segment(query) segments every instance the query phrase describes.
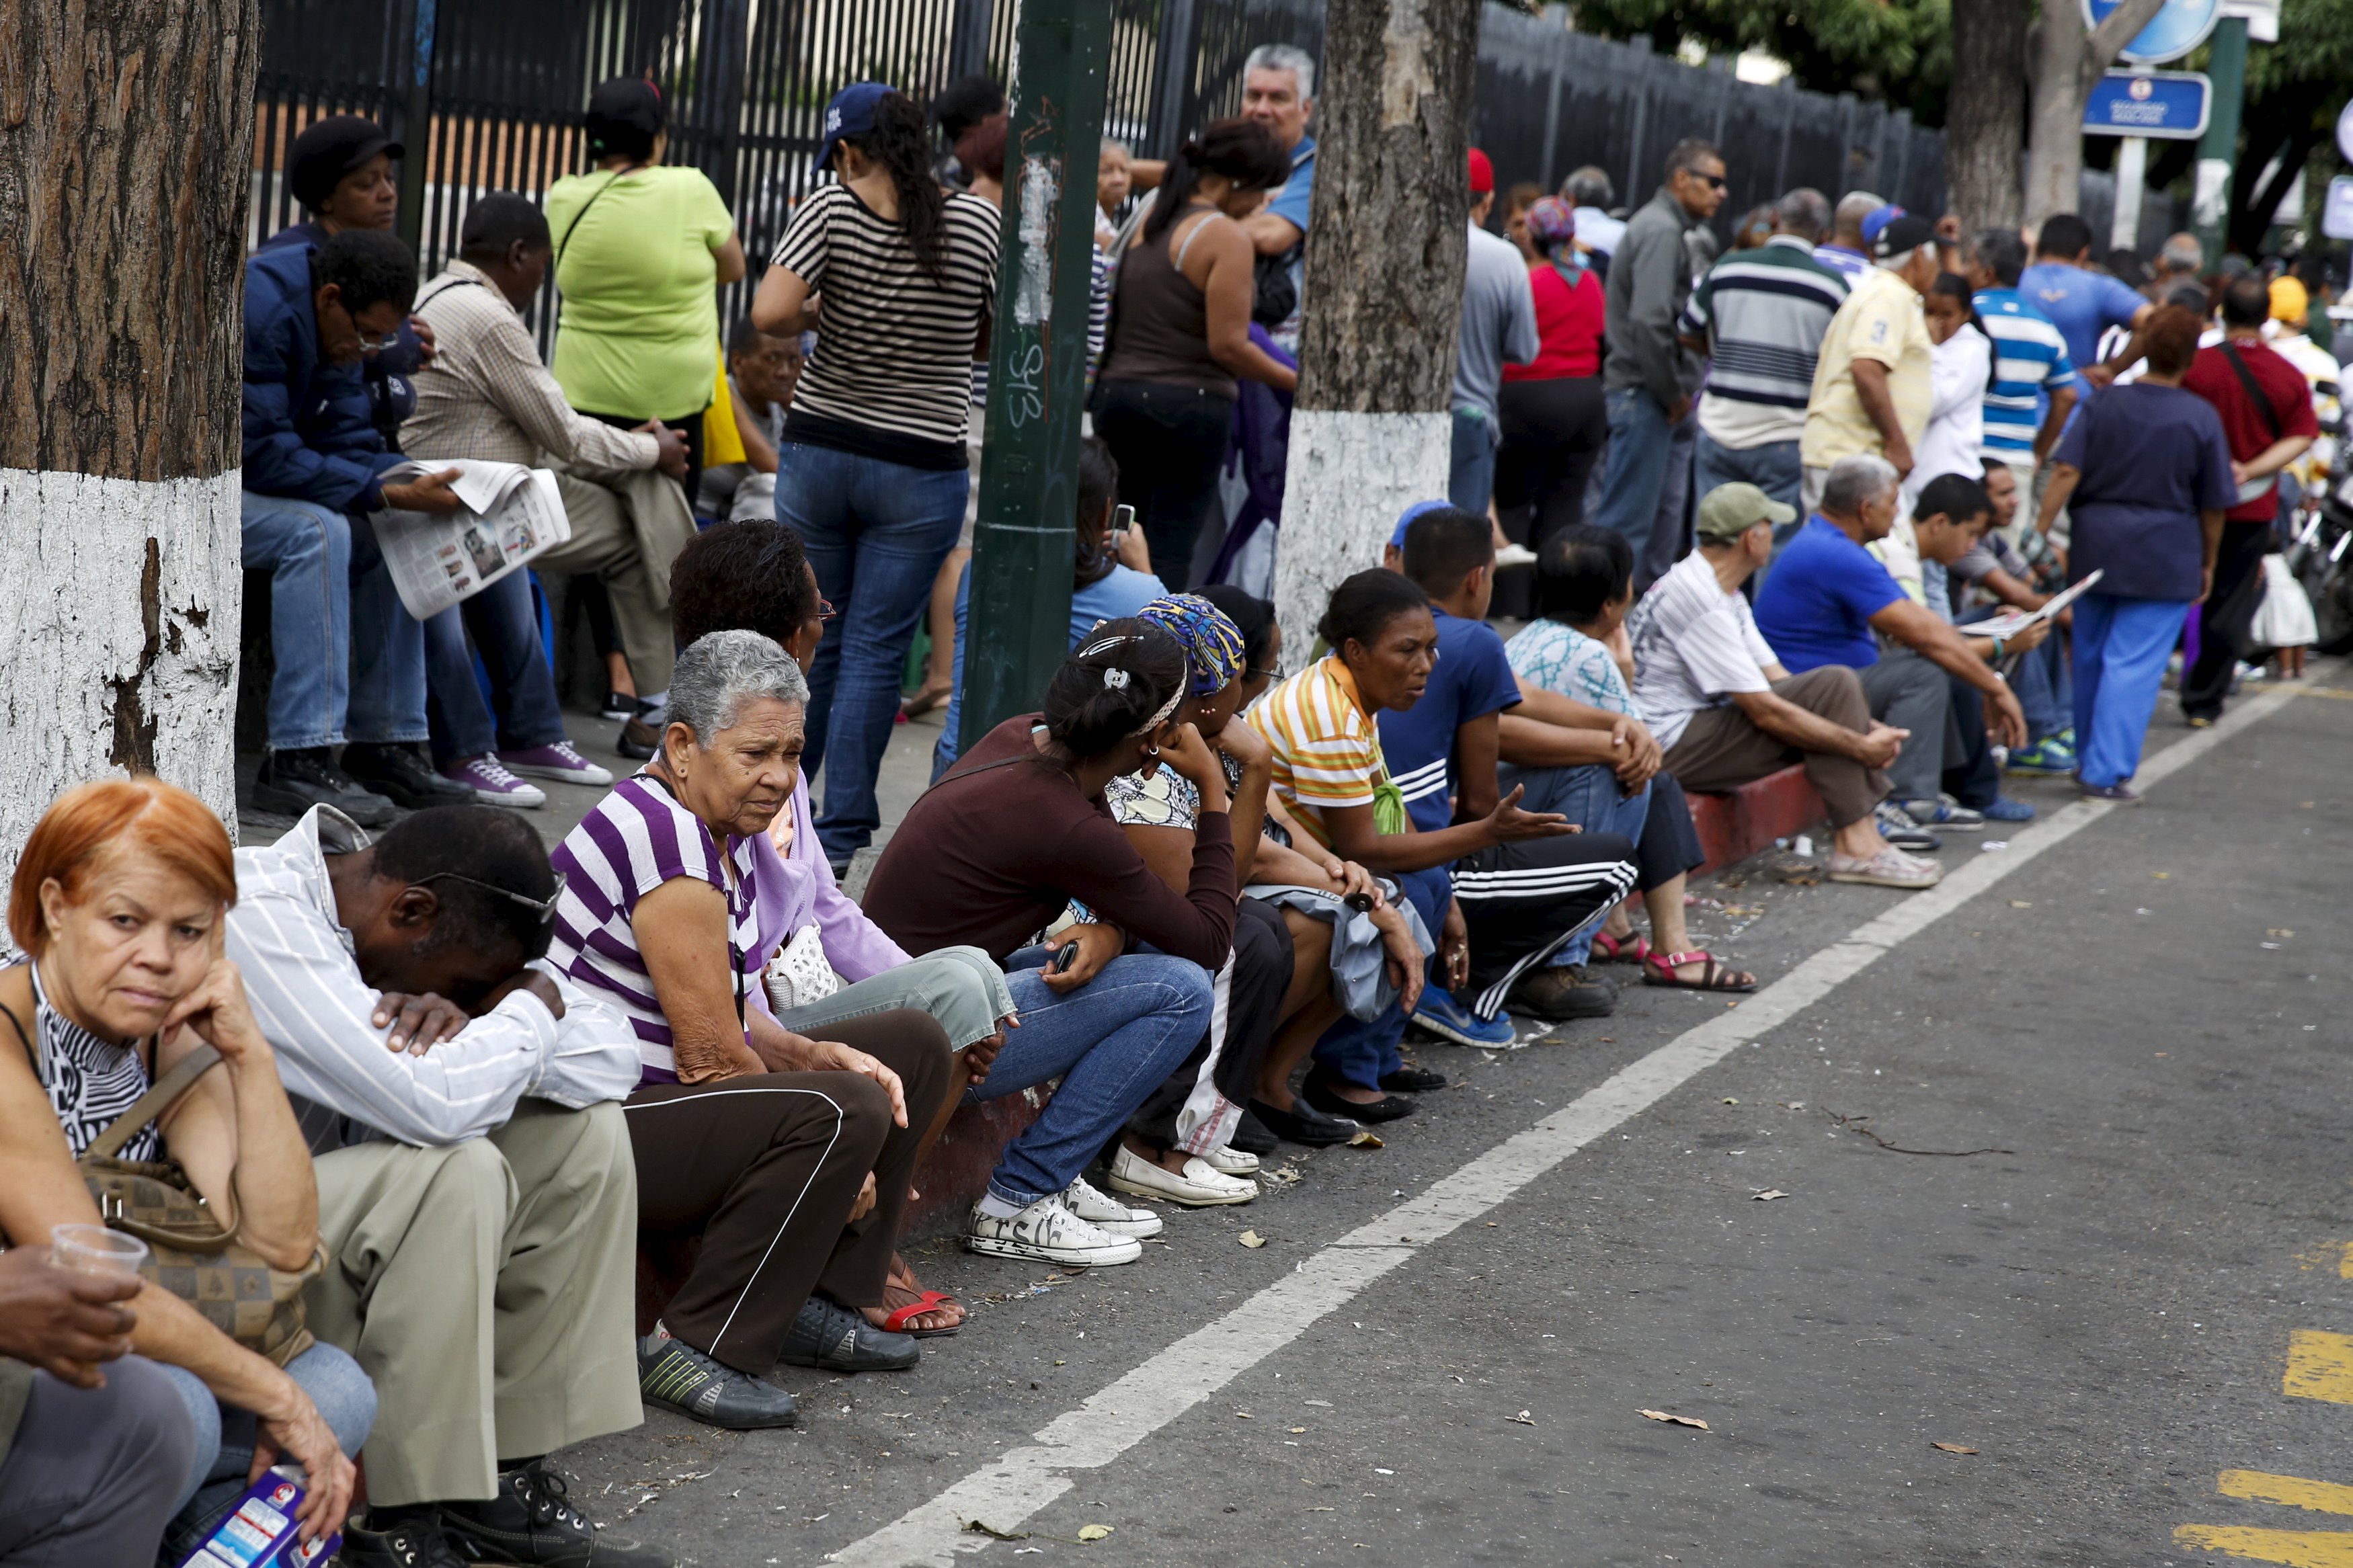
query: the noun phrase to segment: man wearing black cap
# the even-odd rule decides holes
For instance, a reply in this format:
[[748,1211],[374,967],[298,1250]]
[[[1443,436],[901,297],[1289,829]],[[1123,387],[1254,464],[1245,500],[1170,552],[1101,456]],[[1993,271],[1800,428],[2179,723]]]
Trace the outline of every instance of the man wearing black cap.
[[1894,466],[1900,478],[1913,468],[1915,446],[1925,434],[1932,408],[1931,363],[1934,345],[1926,324],[1923,299],[1941,269],[1933,226],[1927,219],[1907,215],[1887,223],[1875,242],[1875,265],[1857,281],[1829,328],[1819,354],[1800,448],[1804,475],[1804,510],[1817,510],[1830,467],[1841,458],[1860,455],[1881,457]]

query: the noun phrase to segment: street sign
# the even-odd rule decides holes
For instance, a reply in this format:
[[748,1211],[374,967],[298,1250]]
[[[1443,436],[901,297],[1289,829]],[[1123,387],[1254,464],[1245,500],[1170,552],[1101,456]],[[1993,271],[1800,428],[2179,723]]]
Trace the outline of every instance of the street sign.
[[2210,119],[2212,94],[2208,78],[2194,72],[2132,72],[2114,70],[2105,73],[2085,97],[2084,129],[2086,134],[2159,139],[2195,140],[2202,134]]
[[[2198,47],[2212,31],[2221,13],[2221,0],[2167,0],[2155,17],[2120,52],[2118,58],[2131,64],[2158,64],[2179,58]],[[2114,11],[2122,0],[2082,0],[2087,27],[2095,27]]]
[[2353,239],[2353,176],[2338,175],[2331,179],[2325,201],[2322,222],[2323,235],[2333,239]]

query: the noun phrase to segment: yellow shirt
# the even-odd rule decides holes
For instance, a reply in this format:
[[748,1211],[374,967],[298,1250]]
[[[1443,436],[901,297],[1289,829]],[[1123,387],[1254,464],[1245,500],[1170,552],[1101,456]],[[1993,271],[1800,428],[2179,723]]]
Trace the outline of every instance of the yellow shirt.
[[1852,371],[1856,359],[1870,359],[1886,367],[1895,411],[1908,444],[1918,447],[1931,417],[1933,341],[1927,331],[1920,296],[1898,275],[1874,266],[1855,287],[1832,320],[1820,351],[1800,448],[1801,462],[1807,467],[1827,468],[1841,458],[1860,454],[1883,455],[1883,437],[1862,407]]
[[1337,658],[1326,657],[1277,686],[1250,710],[1246,720],[1269,741],[1272,762],[1271,788],[1301,826],[1328,849],[1332,840],[1323,815],[1327,808],[1372,805],[1384,766],[1375,721],[1364,711],[1348,672]]
[[716,250],[733,231],[732,219],[711,182],[696,168],[655,166],[619,178],[606,173],[567,176],[551,187],[543,205],[553,237],[564,246],[556,269],[561,302],[552,371],[573,407],[583,412],[677,421],[697,414],[713,400],[719,326],[716,305]]

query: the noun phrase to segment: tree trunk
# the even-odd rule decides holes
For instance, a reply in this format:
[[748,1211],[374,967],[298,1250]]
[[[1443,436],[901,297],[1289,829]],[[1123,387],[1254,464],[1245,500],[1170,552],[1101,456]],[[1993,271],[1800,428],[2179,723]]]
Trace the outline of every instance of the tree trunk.
[[119,769],[153,773],[197,792],[235,828],[232,713],[239,625],[239,447],[243,236],[250,176],[259,20],[254,0],[19,0],[0,15],[0,228],[12,237],[0,264],[0,642],[9,660],[0,711],[0,877],[7,874],[30,827],[60,788]]
[[1324,77],[1318,99],[1317,166],[1307,248],[1300,384],[1291,427],[1277,579],[1278,609],[1287,643],[1304,652],[1333,586],[1350,574],[1377,564],[1397,516],[1414,501],[1445,496],[1450,465],[1450,398],[1461,305],[1468,214],[1467,131],[1480,18],[1479,0],[1351,0],[1327,8]]
[[2165,0],[2124,0],[2094,31],[2087,35],[2080,5],[2046,3],[2033,32],[2031,60],[2031,137],[2025,195],[2025,224],[2031,229],[2054,214],[2080,211],[2084,105],[2090,89],[2118,53],[2161,9]]
[[2033,0],[1972,0],[1955,8],[1952,16],[1952,66],[1947,126],[1947,179],[1952,206],[1970,227],[2016,227],[2023,216],[2019,179],[2026,114],[2025,68]]

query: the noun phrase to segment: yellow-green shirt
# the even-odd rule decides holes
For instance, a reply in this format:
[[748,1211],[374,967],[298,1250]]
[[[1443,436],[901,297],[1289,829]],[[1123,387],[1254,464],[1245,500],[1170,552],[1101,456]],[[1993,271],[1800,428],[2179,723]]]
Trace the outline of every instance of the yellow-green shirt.
[[1873,360],[1887,368],[1890,392],[1907,443],[1916,448],[1927,429],[1933,405],[1932,362],[1934,342],[1927,331],[1920,296],[1897,274],[1874,266],[1855,286],[1831,321],[1819,354],[1800,447],[1801,462],[1810,468],[1827,468],[1841,458],[1860,454],[1883,455],[1883,438],[1859,399],[1852,373],[1856,359]]
[[547,194],[544,212],[560,253],[555,276],[562,298],[552,371],[573,407],[585,412],[677,421],[699,413],[713,397],[718,336],[715,248],[725,244],[733,222],[713,184],[696,168],[656,166],[621,176],[602,172],[563,178]]

